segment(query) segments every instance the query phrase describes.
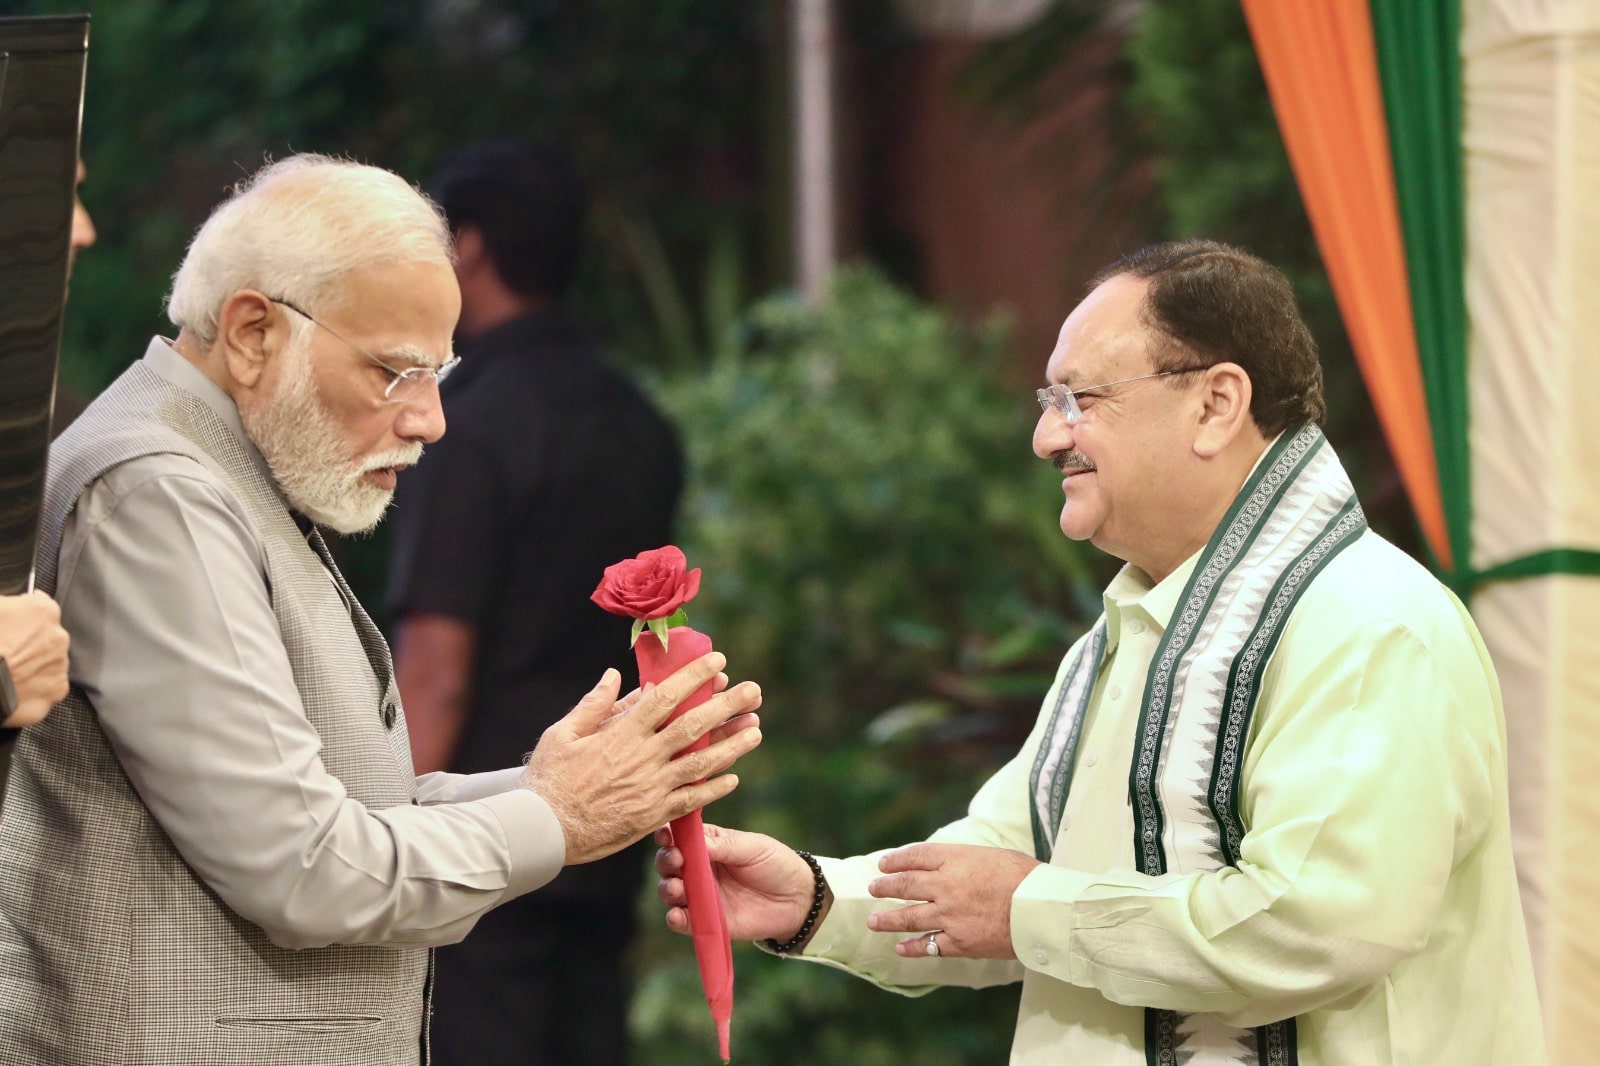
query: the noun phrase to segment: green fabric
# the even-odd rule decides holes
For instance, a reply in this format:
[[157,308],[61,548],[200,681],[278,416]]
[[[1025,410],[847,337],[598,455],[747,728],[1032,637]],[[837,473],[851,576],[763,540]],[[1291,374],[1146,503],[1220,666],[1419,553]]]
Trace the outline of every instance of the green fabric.
[[1552,548],[1518,557],[1471,574],[1471,585],[1475,587],[1489,582],[1559,574],[1579,576],[1600,576],[1600,551],[1568,548]]
[[1471,556],[1471,503],[1468,429],[1467,322],[1464,288],[1464,206],[1461,121],[1460,13],[1458,0],[1371,0],[1371,10],[1411,292],[1415,327],[1454,572],[1444,578],[1462,592]]

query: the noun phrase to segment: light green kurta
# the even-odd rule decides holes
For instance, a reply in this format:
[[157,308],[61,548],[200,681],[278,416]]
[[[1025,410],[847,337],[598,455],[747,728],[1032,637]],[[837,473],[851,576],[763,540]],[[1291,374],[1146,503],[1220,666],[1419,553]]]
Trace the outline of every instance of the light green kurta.
[[[805,955],[910,995],[944,984],[977,986],[1023,980],[1012,1063],[1144,1066],[1144,1006],[1218,1014],[1229,1024],[1249,1027],[1296,1015],[1301,1066],[1370,1066],[1449,1063],[1453,1066],[1541,1066],[1546,1056],[1510,846],[1506,790],[1505,726],[1494,671],[1466,611],[1428,572],[1370,531],[1331,562],[1297,606],[1268,667],[1245,756],[1240,807],[1246,826],[1239,867],[1147,877],[1136,872],[1128,781],[1137,722],[1150,661],[1194,564],[1193,559],[1153,588],[1142,572],[1127,566],[1107,589],[1108,653],[1090,703],[1052,863],[1032,871],[1011,900],[1013,962],[899,958],[892,949],[899,936],[866,931],[875,856],[823,861],[836,901]],[[1024,749],[977,792],[966,817],[929,838],[1031,852],[1029,772],[1055,701],[1053,690]]]

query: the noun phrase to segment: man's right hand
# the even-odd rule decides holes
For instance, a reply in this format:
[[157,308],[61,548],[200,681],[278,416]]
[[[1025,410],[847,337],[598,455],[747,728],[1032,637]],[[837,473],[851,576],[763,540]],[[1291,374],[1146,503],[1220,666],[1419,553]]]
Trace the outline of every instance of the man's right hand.
[[0,657],[4,658],[17,694],[17,706],[0,724],[9,727],[27,726],[43,719],[54,705],[68,694],[68,634],[60,624],[60,610],[55,601],[40,591],[22,595],[0,597]]
[[[599,683],[568,715],[545,731],[518,784],[537,792],[550,806],[565,832],[567,865],[589,862],[613,854],[667,822],[724,797],[739,784],[732,773],[714,777],[758,745],[762,737],[752,714],[762,701],[759,687],[747,681],[721,692],[662,727],[678,705],[704,683],[716,678],[726,659],[714,651],[693,662],[647,692],[633,694],[618,707],[620,674],[608,669]],[[673,757],[709,731],[713,741],[703,750]]]
[[[771,836],[704,825],[706,848],[718,884],[730,938],[738,940],[773,939],[785,943],[797,934],[813,902],[816,884],[811,867],[795,852]],[[662,846],[654,863],[659,874],[658,897],[667,907],[667,927],[676,933],[690,933],[681,851],[673,845],[670,829],[661,828],[654,839]],[[817,922],[827,913],[823,909]]]

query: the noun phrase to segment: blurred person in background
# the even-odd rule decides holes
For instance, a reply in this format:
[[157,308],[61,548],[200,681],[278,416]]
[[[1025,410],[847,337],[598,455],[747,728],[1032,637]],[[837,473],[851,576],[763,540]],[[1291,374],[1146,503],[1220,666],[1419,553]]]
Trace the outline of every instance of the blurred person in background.
[[[395,616],[396,669],[405,695],[417,768],[472,773],[499,766],[504,751],[539,733],[591,686],[594,672],[613,666],[632,676],[628,620],[603,612],[588,599],[605,566],[668,542],[683,477],[678,437],[645,394],[583,336],[563,304],[581,255],[586,225],[586,191],[568,160],[548,147],[501,140],[465,147],[442,160],[431,190],[451,225],[462,304],[456,338],[462,366],[440,389],[451,432],[399,480],[388,600]],[[610,859],[567,870],[541,891],[484,917],[474,938],[439,952],[432,1043],[441,1066],[617,1066],[627,1060],[628,950],[636,931],[636,902],[647,868],[641,852],[623,851]]]
[[81,157],[77,163],[75,184],[74,209],[70,236],[68,269],[69,277],[78,251],[95,245],[97,234],[93,222],[81,198],[82,187],[87,177],[86,167]]
[[[80,157],[77,166],[73,216],[69,241],[68,278],[69,282],[78,252],[94,245],[97,239],[97,233],[91,217],[82,199],[81,190],[87,176],[85,164]],[[52,437],[58,437],[85,408],[87,402],[81,394],[58,378],[52,420]]]

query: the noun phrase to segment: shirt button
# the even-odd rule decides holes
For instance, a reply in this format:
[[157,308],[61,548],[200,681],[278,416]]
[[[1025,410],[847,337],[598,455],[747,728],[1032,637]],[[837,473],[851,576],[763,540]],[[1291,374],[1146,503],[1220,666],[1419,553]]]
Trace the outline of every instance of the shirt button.
[[1065,831],[1071,828],[1071,817],[1064,815],[1061,820],[1060,826],[1060,830]]
[[1098,761],[1098,754],[1091,753],[1086,756],[1085,762],[1086,766],[1093,767]]
[[1113,685],[1109,688],[1108,693],[1109,697],[1114,700],[1120,699],[1123,691],[1119,685]]
[[1039,965],[1045,965],[1048,960],[1047,954],[1043,948],[1037,948],[1034,954],[1034,958]]
[[1132,619],[1129,623],[1129,630],[1135,634],[1143,634],[1145,627],[1144,623],[1138,619]]

